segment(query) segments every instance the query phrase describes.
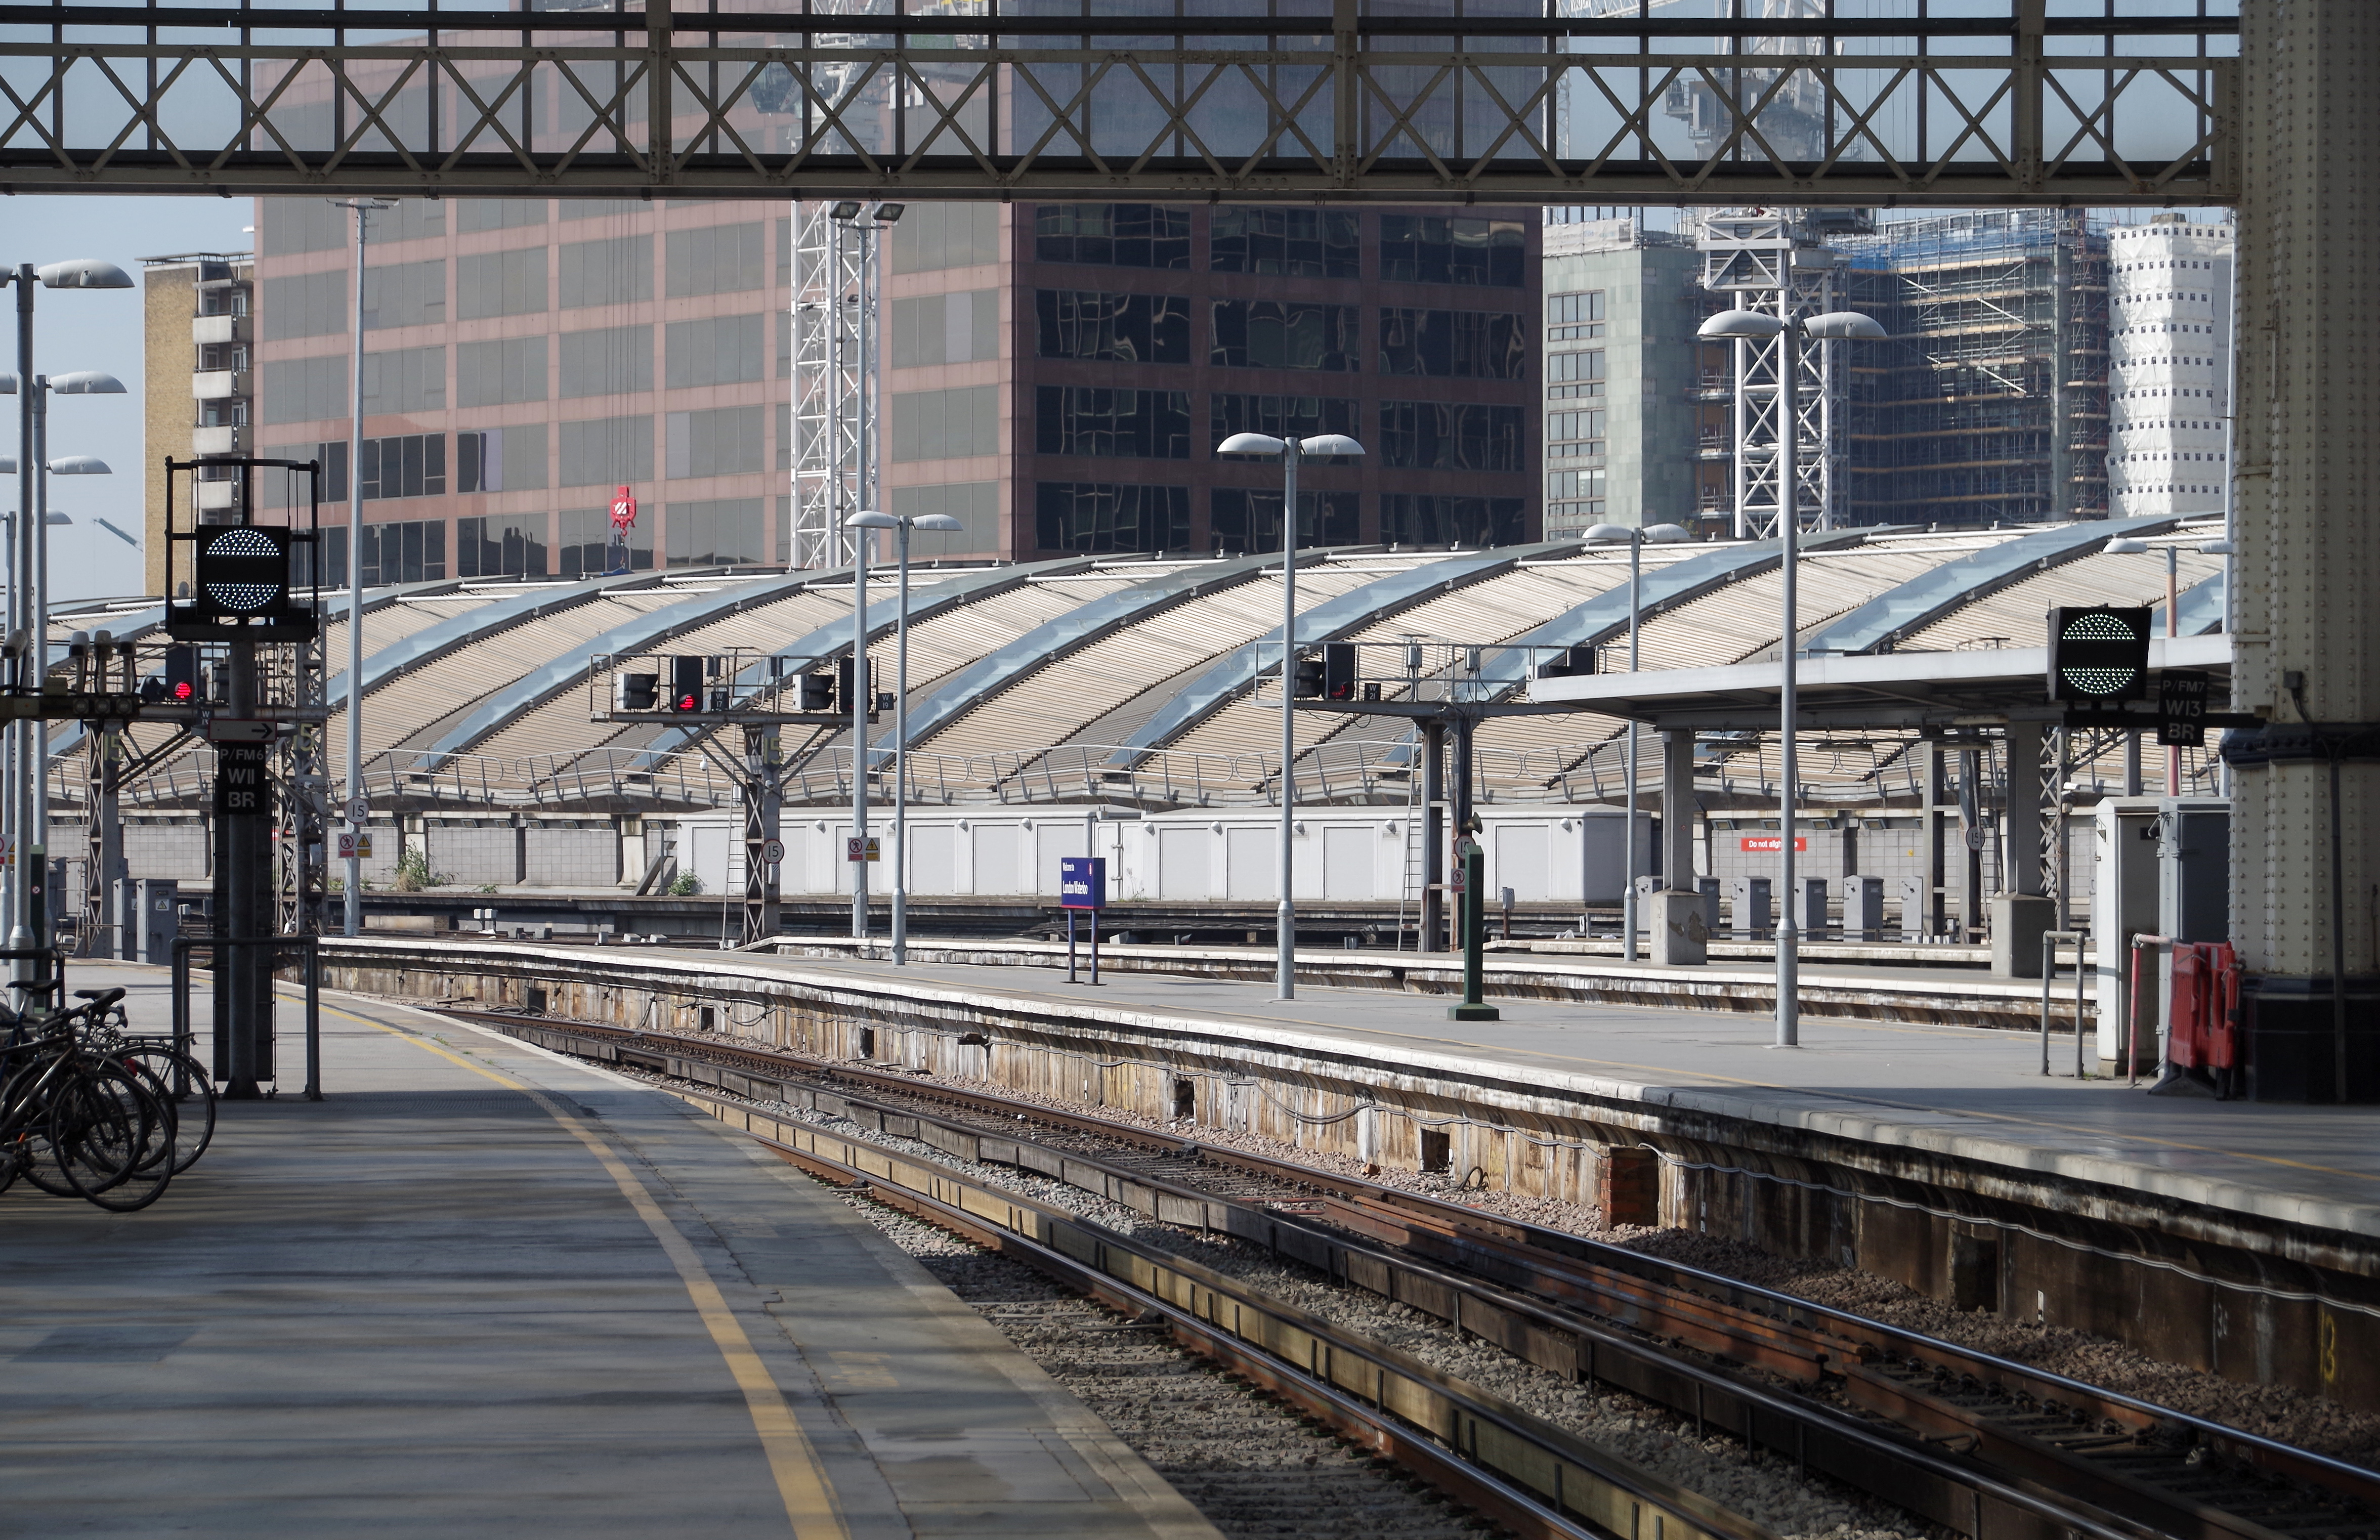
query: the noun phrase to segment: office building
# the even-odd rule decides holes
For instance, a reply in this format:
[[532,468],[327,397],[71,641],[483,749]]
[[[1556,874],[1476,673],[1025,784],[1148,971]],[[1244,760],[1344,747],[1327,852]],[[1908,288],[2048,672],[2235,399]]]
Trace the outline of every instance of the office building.
[[[150,531],[143,543],[144,593],[158,595],[167,591],[167,543],[162,534],[167,491],[166,459],[188,460],[200,455],[253,453],[249,426],[253,405],[252,317],[254,265],[249,254],[207,252],[143,258],[143,502]],[[231,506],[237,482],[206,481],[195,488],[202,510],[219,512]]]
[[1699,353],[1694,331],[1705,311],[1696,285],[1700,261],[1690,239],[1646,230],[1632,216],[1592,220],[1548,220],[1543,230],[1543,440],[1545,447],[1545,528],[1548,539],[1576,534],[1599,522],[1636,526],[1683,520],[1695,505],[1698,403],[1691,399]]
[[2108,475],[2112,512],[2119,516],[2224,512],[2230,466],[2233,230],[2228,224],[2192,224],[2177,215],[2158,215],[2144,224],[2108,232],[2110,352]]
[[1850,306],[1879,320],[1891,340],[1843,350],[1840,365],[1848,377],[1840,519],[1844,523],[1988,526],[2107,516],[2108,509],[2108,237],[2079,210],[1993,210],[1888,222],[1870,234],[1837,236],[1828,244],[1849,261],[1842,288]]
[[[1261,551],[1281,543],[1278,462],[1217,461],[1211,446],[1233,431],[1352,433],[1367,455],[1305,471],[1300,539],[1317,543],[1500,544],[1536,539],[1536,222],[1531,212],[1091,205],[913,205],[879,241],[879,488],[892,511],[955,513],[966,533],[921,539],[922,556],[1018,560],[1066,552]],[[365,443],[354,477],[347,464],[353,214],[327,200],[260,200],[257,254],[237,285],[239,367],[198,370],[223,389],[191,411],[214,450],[321,462],[329,568],[343,570],[349,484],[364,498],[363,578],[368,583],[787,563],[793,554],[793,219],[750,203],[513,200],[409,200],[373,214],[363,296]],[[254,495],[270,507],[305,500],[295,479],[263,477]],[[638,506],[635,526],[616,540],[609,511],[622,488]],[[153,426],[154,446],[178,455],[196,443],[179,426]],[[159,306],[179,270],[162,262],[151,277]],[[149,500],[153,552],[161,552],[162,489]],[[193,346],[152,329],[152,348]]]
[[1346,464],[1309,464],[1300,479],[1300,543],[1510,544],[1537,537],[1535,336],[1537,227],[1532,210],[1424,211],[1103,204],[946,205],[908,209],[885,241],[883,489],[892,513],[947,512],[967,521],[975,552],[1015,558],[1068,553],[1263,552],[1281,544],[1279,462],[1217,459],[1211,448],[1234,432],[1351,434],[1368,453]]

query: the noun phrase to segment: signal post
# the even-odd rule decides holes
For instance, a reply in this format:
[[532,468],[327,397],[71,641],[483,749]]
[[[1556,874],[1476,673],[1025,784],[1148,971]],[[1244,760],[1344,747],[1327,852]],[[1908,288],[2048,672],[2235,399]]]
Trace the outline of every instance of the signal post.
[[[1466,930],[1484,927],[1485,904],[1462,906],[1456,934],[1448,934],[1448,901],[1463,885],[1449,880],[1449,843],[1475,837],[1473,738],[1478,722],[1489,717],[1549,714],[1570,708],[1521,699],[1527,680],[1593,673],[1594,648],[1519,643],[1473,645],[1412,638],[1397,643],[1328,642],[1297,649],[1288,676],[1292,701],[1297,709],[1403,718],[1414,723],[1419,819],[1423,826],[1418,952],[1464,950]],[[1366,673],[1365,654],[1395,666]],[[1284,782],[1294,769],[1284,765]]]
[[[212,916],[213,1073],[232,1100],[261,1097],[264,1082],[275,1079],[273,978],[281,954],[316,915],[308,896],[322,847],[306,835],[318,826],[292,776],[274,785],[273,748],[324,720],[320,692],[320,588],[326,574],[319,540],[319,464],[249,457],[211,457],[203,462],[167,461],[168,599],[165,628],[173,642],[217,649],[213,689],[205,689],[196,646],[170,649],[152,704],[214,745]],[[254,521],[258,471],[308,479],[307,523],[266,526]],[[294,854],[297,901],[285,919],[276,902],[275,823],[285,820]],[[200,485],[222,486],[225,469],[237,490],[227,507],[198,508]],[[288,666],[261,673],[260,649],[293,649]],[[306,552],[313,592],[298,591],[294,557]],[[186,471],[190,479],[187,523],[175,493]],[[276,685],[291,698],[268,700]],[[201,467],[218,475],[202,484]]]
[[[777,935],[781,919],[783,785],[789,766],[781,730],[802,726],[812,730],[800,753],[805,758],[838,730],[877,721],[873,695],[856,691],[853,661],[846,655],[831,671],[806,666],[816,661],[736,650],[722,654],[601,655],[590,661],[591,719],[676,728],[737,786],[746,853],[740,940],[746,945]],[[740,754],[722,750],[719,736],[729,730],[740,731]],[[855,774],[867,773],[856,754]]]

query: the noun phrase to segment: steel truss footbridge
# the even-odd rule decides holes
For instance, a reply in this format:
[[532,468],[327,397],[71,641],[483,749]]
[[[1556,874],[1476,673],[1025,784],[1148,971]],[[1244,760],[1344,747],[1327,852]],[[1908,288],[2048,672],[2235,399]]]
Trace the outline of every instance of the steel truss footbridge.
[[1260,0],[1232,7],[1191,0],[813,0],[797,9],[521,0],[521,8],[0,4],[0,190],[11,192],[820,198],[865,193],[917,199],[1076,199],[1890,205],[2229,203],[2239,197],[2237,20],[2233,0],[1993,0],[1958,6],[1930,0]]

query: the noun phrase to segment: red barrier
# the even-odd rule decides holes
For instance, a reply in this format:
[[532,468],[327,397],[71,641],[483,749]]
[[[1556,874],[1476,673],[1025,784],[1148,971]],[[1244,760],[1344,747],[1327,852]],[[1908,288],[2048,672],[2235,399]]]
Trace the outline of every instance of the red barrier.
[[2167,1049],[2168,1062],[2176,1068],[2227,1072],[2240,1068],[2239,1017],[2240,970],[2236,952],[2228,943],[2178,943],[2172,948],[2170,969],[2171,988]]

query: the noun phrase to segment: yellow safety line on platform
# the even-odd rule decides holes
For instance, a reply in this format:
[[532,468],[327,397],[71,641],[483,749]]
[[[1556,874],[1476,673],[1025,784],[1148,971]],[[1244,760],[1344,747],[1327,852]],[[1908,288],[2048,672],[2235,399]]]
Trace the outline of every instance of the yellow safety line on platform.
[[488,1068],[416,1035],[334,1007],[325,1011],[366,1025],[527,1096],[578,1140],[600,1161],[674,1267],[706,1328],[742,1392],[797,1540],[848,1540],[849,1532],[835,1503],[822,1465],[777,1385],[691,1243],[669,1219],[640,1180],[597,1134],[538,1088]]

